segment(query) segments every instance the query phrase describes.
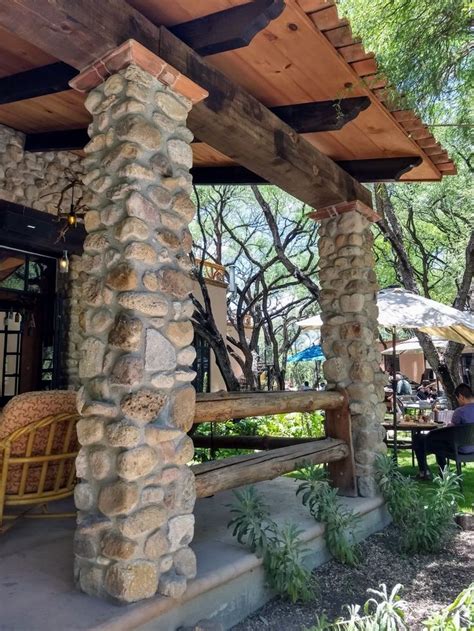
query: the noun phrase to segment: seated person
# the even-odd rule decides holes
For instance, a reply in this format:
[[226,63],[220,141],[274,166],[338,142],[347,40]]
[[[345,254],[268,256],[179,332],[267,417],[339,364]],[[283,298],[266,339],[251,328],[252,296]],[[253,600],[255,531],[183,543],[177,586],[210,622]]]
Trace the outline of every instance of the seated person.
[[412,388],[409,382],[401,373],[396,373],[396,391],[397,395],[412,395]]
[[[456,387],[454,393],[459,404],[459,407],[453,413],[450,425],[458,425],[474,423],[474,395],[471,389],[465,384],[461,384]],[[417,460],[419,469],[418,479],[427,480],[431,479],[431,474],[427,464],[426,453],[426,439],[434,432],[442,431],[442,428],[433,430],[425,434],[419,434],[414,437],[413,442],[413,446]],[[446,465],[446,458],[436,455],[437,464],[442,471]],[[474,445],[460,448],[460,453],[474,453]]]
[[431,397],[431,392],[429,386],[429,382],[425,381],[418,387],[416,391],[416,395],[419,400],[429,400]]

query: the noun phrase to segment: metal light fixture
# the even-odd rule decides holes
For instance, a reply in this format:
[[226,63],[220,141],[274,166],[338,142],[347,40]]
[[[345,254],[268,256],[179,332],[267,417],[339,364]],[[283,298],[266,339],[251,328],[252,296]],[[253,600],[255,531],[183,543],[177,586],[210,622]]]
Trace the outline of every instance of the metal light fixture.
[[71,204],[70,212],[69,213],[67,217],[67,221],[69,226],[74,228],[77,227],[77,216],[75,212],[73,204]]
[[69,261],[68,254],[66,250],[64,250],[62,256],[59,260],[59,271],[64,274],[68,273],[69,269]]

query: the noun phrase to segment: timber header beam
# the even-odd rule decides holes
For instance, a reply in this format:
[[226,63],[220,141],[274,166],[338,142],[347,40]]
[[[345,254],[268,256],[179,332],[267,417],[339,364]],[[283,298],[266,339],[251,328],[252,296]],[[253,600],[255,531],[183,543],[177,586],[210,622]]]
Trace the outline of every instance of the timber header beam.
[[212,66],[164,27],[157,27],[122,0],[82,0],[76,3],[65,0],[18,0],[2,4],[0,8],[0,25],[64,62],[77,68],[82,69],[128,39],[135,39],[209,92],[209,97],[194,107],[189,116],[189,127],[198,138],[262,177],[315,208],[358,199],[368,206],[372,206],[371,193],[270,111],[251,95],[228,79],[224,74]]

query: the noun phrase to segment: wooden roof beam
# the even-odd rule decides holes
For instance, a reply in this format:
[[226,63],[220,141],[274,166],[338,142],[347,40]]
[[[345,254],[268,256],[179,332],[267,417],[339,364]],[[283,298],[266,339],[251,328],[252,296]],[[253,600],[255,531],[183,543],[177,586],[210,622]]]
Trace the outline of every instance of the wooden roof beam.
[[67,0],[23,0],[4,4],[0,13],[0,25],[64,62],[80,70],[132,37],[209,92],[209,97],[193,108],[188,119],[189,128],[200,139],[262,177],[315,208],[357,199],[371,207],[372,202],[371,193],[321,152],[277,117],[255,98],[230,80],[220,71],[212,66],[164,27],[158,27],[122,0],[83,0],[71,3]]
[[[367,182],[398,181],[403,175],[421,163],[421,158],[417,156],[408,157],[342,161],[336,163],[360,182]],[[192,168],[193,182],[197,185],[235,185],[268,184],[269,182],[246,168],[237,166],[214,167],[201,167],[197,166]]]
[[58,62],[5,77],[0,79],[0,105],[33,98],[64,91],[69,89],[69,81],[77,74],[77,70],[73,67],[62,62]]
[[284,0],[255,0],[246,4],[236,6],[178,25],[168,28],[171,32],[202,56],[211,55],[248,46],[255,36],[283,12],[285,5]]
[[33,133],[26,134],[25,141],[24,150],[31,152],[60,151],[68,151],[81,150],[89,142],[89,138],[86,127],[85,129],[65,130],[47,132]]
[[[210,55],[247,46],[257,34],[282,13],[285,6],[284,0],[255,0],[247,4],[237,6],[171,27],[168,29],[202,56]],[[0,79],[0,105],[69,90],[69,81],[78,73],[74,67],[61,61],[45,66],[36,68]]]
[[355,119],[360,112],[368,108],[371,103],[369,97],[364,96],[342,99],[273,107],[269,109],[298,133],[305,133],[322,132],[339,130],[349,122]]
[[[274,107],[269,109],[298,133],[308,133],[332,131],[338,130],[357,117],[359,113],[370,106],[370,99],[366,97],[356,97],[331,101],[326,101]],[[87,129],[79,129],[75,130],[64,130],[36,133],[30,133],[26,135],[25,150],[31,152],[50,151],[79,150],[83,148],[89,140]]]

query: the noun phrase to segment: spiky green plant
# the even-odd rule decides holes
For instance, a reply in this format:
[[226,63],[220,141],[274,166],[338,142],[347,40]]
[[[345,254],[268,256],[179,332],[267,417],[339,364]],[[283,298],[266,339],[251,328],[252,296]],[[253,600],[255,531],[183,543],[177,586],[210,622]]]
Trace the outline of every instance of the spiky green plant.
[[460,593],[455,600],[451,604],[435,614],[423,623],[425,631],[472,631],[474,628],[474,581],[470,586]]
[[234,516],[228,525],[239,542],[247,547],[263,560],[263,565],[267,582],[278,594],[288,597],[292,602],[310,600],[312,593],[311,588],[312,582],[311,571],[305,566],[304,561],[309,552],[300,539],[301,531],[294,525],[290,523],[280,528],[270,517],[269,511],[262,497],[257,492],[254,487],[247,487],[242,490],[233,492],[237,501],[231,506],[231,512]]
[[392,458],[388,456],[380,456],[376,462],[376,476],[381,491],[385,499],[394,523],[398,528],[401,548],[406,552],[417,553],[433,552],[439,550],[455,530],[456,526],[454,519],[458,503],[461,498],[459,491],[459,477],[447,469],[439,476],[434,479],[435,488],[425,495],[421,494],[419,485],[402,474],[398,469]]
[[314,519],[325,524],[325,538],[328,548],[334,557],[340,562],[348,565],[355,566],[360,562],[360,550],[354,538],[354,533],[360,517],[343,506],[337,498],[337,489],[330,487],[327,475],[321,468],[315,465],[310,465],[302,468],[299,472],[299,478],[303,480],[296,492],[296,496],[300,495],[303,505],[307,506]]

